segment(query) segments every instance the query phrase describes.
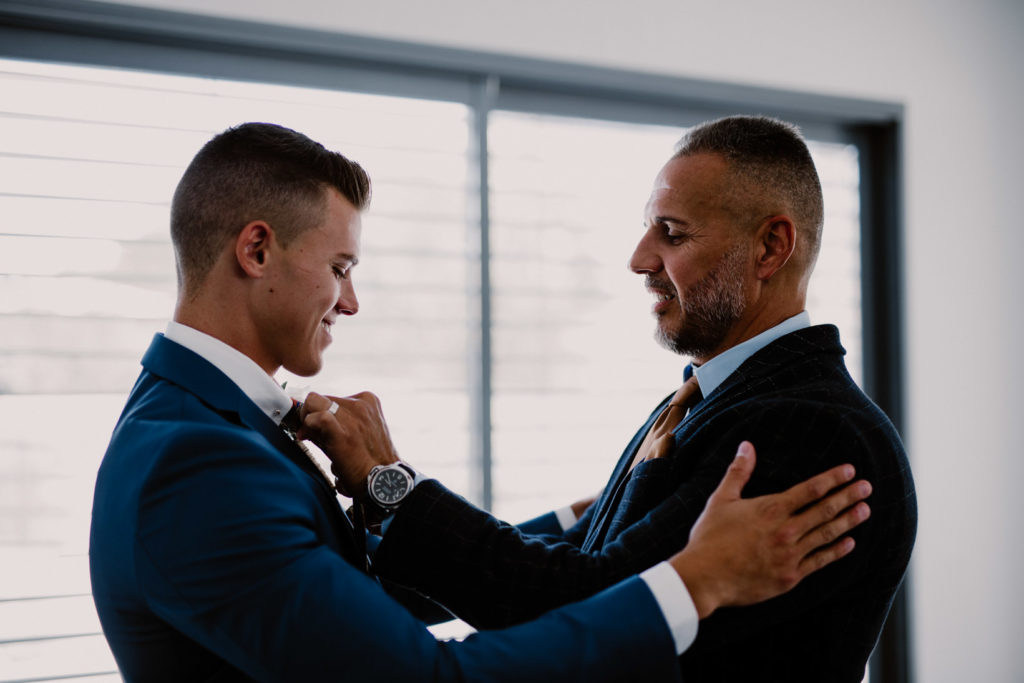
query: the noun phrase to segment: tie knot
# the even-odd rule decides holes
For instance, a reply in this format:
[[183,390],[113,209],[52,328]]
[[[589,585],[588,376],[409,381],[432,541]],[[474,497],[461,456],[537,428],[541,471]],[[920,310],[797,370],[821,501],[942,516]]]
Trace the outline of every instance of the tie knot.
[[302,402],[292,399],[292,408],[281,418],[280,426],[286,431],[292,434],[296,433],[301,425],[300,413],[301,415]]

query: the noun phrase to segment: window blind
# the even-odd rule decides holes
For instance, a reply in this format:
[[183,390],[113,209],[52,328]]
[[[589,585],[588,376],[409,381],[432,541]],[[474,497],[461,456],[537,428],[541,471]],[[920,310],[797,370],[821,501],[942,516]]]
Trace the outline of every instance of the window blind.
[[382,397],[396,442],[416,465],[436,475],[457,491],[469,493],[469,404],[467,370],[468,281],[469,129],[467,108],[458,104],[100,68],[0,60],[0,216],[0,411],[0,553],[0,680],[48,680],[63,677],[118,678],[91,603],[87,561],[89,516],[95,471],[150,339],[173,314],[176,284],[168,228],[168,204],[183,169],[205,141],[226,127],[247,121],[273,121],[300,131],[364,165],[375,183],[371,212],[364,220],[362,263],[353,272],[362,309],[356,317],[340,321],[322,373],[313,380],[280,375],[291,384],[343,395],[370,388]]

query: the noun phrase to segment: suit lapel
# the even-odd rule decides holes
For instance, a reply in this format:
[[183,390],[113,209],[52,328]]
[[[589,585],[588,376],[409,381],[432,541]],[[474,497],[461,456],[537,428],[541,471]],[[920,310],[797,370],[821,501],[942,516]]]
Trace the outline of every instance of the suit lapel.
[[278,451],[314,480],[319,491],[322,504],[336,520],[336,525],[354,550],[360,548],[353,525],[338,503],[336,496],[318,469],[288,436],[218,368],[194,352],[166,338],[158,333],[141,361],[147,371],[179,386],[191,393],[230,422],[244,426],[259,433]]
[[622,492],[630,473],[630,466],[640,445],[656,419],[672,396],[671,393],[658,405],[641,428],[636,433],[621,456],[609,481],[599,498],[595,503],[597,507],[581,549],[585,552],[600,546],[622,497]]
[[[747,396],[767,394],[765,384],[773,384],[775,374],[813,353],[831,353],[840,356],[845,352],[839,342],[838,329],[831,325],[823,325],[803,329],[781,337],[755,353],[717,387],[696,404],[674,431],[678,445],[687,438],[686,430],[710,416],[723,405],[731,405]],[[597,502],[596,511],[582,547],[584,551],[598,550],[606,544],[612,522],[620,515],[618,507],[645,500],[640,494],[624,500],[623,495],[629,484],[630,474],[629,467],[645,435],[670,398],[671,394],[657,407],[631,441],[619,461],[608,485]]]

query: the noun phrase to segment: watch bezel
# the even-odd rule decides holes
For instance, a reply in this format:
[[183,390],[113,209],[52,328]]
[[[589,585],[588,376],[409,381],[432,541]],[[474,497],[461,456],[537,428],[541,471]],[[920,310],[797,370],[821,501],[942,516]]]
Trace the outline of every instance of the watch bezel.
[[[370,500],[375,506],[387,513],[394,511],[409,495],[414,487],[415,479],[414,472],[405,463],[398,462],[387,465],[378,465],[371,469],[367,479],[367,493]],[[389,503],[380,500],[375,493],[373,488],[375,481],[386,471],[396,471],[401,473],[405,478],[407,485],[406,489],[399,499]]]

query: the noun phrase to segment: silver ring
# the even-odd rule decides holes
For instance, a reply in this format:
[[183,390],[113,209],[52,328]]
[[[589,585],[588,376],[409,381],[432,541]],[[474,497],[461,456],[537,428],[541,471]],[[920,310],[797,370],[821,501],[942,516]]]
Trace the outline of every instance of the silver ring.
[[330,407],[328,408],[328,412],[333,415],[335,415],[339,409],[339,405],[335,402],[332,401]]

